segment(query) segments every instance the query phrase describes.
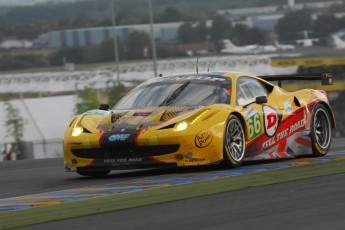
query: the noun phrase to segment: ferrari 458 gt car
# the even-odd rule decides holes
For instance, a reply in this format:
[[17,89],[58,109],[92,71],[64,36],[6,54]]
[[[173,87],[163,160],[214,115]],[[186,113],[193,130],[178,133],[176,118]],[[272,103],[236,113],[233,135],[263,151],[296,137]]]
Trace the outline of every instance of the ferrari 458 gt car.
[[335,127],[335,120],[325,92],[321,90],[306,89],[293,92],[288,92],[269,82],[287,80],[321,80],[325,84],[332,84],[333,79],[331,73],[318,76],[266,76],[258,77],[247,74],[234,72],[215,72],[210,73],[184,74],[153,78],[141,84],[132,90],[110,110],[108,105],[102,104],[98,110],[92,110],[75,117],[67,127],[64,137],[64,163],[67,171],[73,171],[85,176],[103,176],[116,169],[168,166],[190,166],[214,164],[222,164],[231,167],[240,166],[244,160],[254,160],[284,158],[294,156],[326,156],[331,144],[331,129]]

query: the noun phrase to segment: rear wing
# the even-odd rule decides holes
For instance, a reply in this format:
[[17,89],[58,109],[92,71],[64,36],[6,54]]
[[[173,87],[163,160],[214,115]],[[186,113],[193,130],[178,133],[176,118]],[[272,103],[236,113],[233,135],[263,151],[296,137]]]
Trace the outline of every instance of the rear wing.
[[282,83],[282,81],[293,80],[307,80],[305,81],[314,80],[321,80],[321,84],[324,85],[333,85],[333,77],[332,73],[325,73],[321,74],[303,74],[283,75],[271,75],[257,76],[267,81],[278,81],[278,86],[281,87]]

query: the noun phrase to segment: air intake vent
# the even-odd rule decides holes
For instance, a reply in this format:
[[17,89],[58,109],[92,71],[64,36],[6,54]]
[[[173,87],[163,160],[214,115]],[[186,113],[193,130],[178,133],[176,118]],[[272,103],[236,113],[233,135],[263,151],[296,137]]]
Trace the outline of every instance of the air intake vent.
[[119,119],[124,115],[127,113],[125,112],[123,113],[112,114],[111,118],[111,122],[113,123],[117,121]]
[[181,111],[177,111],[167,110],[169,111],[165,111],[162,115],[160,119],[160,121],[165,121],[173,117],[178,113]]

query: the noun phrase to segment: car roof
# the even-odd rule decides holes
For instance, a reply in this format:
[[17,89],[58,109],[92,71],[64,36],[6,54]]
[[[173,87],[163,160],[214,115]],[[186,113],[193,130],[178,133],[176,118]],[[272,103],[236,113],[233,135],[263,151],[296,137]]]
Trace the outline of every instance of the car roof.
[[[230,78],[233,80],[243,76],[253,78],[258,80],[270,88],[275,86],[271,83],[263,79],[251,74],[241,72],[231,71],[217,71],[215,72],[207,72],[195,73],[197,72],[183,73],[174,74],[172,75],[162,76],[162,78],[169,78],[173,79],[174,77],[178,78],[194,76],[207,77],[213,77],[211,76],[218,77],[225,77]],[[158,80],[160,78],[153,78]]]

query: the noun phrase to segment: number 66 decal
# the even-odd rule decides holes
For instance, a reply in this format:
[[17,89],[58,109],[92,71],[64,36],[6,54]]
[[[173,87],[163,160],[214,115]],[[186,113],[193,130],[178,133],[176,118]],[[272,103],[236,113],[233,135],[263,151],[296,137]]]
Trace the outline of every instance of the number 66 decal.
[[246,120],[248,124],[249,128],[249,131],[250,139],[252,139],[258,136],[262,132],[261,119],[258,113],[255,114]]

